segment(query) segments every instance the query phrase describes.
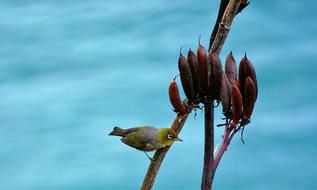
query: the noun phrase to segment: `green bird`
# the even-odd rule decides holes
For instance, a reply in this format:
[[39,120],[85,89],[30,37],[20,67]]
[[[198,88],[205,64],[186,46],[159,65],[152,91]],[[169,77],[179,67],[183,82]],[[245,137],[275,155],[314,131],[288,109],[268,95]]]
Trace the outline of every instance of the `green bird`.
[[109,135],[118,136],[122,136],[121,141],[129,146],[144,152],[151,161],[153,161],[153,159],[152,158],[148,156],[147,151],[152,151],[170,146],[172,145],[174,141],[182,141],[178,136],[176,132],[173,130],[169,128],[157,128],[150,126],[140,126],[142,127],[137,127],[126,129],[122,129],[118,127],[114,127],[112,132],[109,133]]

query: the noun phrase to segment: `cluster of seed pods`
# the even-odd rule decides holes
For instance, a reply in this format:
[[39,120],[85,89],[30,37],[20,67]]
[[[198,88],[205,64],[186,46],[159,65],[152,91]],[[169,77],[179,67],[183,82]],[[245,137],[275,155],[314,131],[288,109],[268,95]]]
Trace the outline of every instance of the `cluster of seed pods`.
[[238,124],[245,125],[249,123],[254,107],[257,98],[258,90],[256,75],[253,65],[246,55],[241,60],[239,66],[239,70],[237,73],[237,65],[231,51],[226,58],[225,67],[223,71],[220,58],[218,54],[212,53],[207,56],[205,48],[200,43],[197,51],[197,55],[190,49],[187,55],[187,58],[180,53],[178,64],[182,86],[185,94],[188,100],[186,103],[181,100],[177,84],[176,85],[175,77],[171,82],[169,88],[169,94],[170,100],[175,112],[181,114],[185,114],[198,107],[200,103],[204,104],[209,101],[214,101],[221,102],[224,116],[231,122],[231,126],[235,128]]

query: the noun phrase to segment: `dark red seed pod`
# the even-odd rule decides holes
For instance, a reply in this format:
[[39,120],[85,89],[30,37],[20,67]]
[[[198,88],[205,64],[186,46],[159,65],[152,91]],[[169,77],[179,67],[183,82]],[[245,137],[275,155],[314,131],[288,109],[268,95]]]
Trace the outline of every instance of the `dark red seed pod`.
[[232,121],[232,126],[235,128],[239,121],[241,117],[242,113],[243,103],[242,97],[238,86],[236,82],[233,82],[232,87],[232,112],[233,116]]
[[258,86],[257,82],[256,73],[253,65],[251,61],[248,59],[246,53],[243,59],[245,60],[245,62],[244,73],[245,77],[251,77],[252,81],[253,80],[256,92],[255,97],[255,99],[257,99],[258,91]]
[[208,86],[208,77],[207,60],[207,56],[205,48],[200,44],[197,50],[197,56],[199,67],[199,75],[200,79],[199,79],[201,87],[201,90],[203,95],[206,94]]
[[233,81],[237,80],[237,69],[235,60],[231,51],[227,56],[225,66],[225,71],[228,79],[231,84],[232,84]]
[[189,64],[186,59],[181,53],[178,62],[179,69],[180,73],[180,76],[184,92],[185,92],[185,94],[191,103],[192,102],[195,100],[195,91],[194,87],[193,78],[191,72],[191,70]]
[[244,93],[243,110],[243,123],[248,123],[252,114],[254,107],[256,99],[256,90],[255,85],[251,77],[248,76],[245,81]]
[[239,74],[238,79],[239,77],[240,91],[242,91],[243,93],[244,88],[244,84],[246,76],[245,75],[245,71],[246,63],[247,61],[245,57],[243,57],[240,62],[239,67]]
[[194,52],[190,49],[188,53],[187,60],[188,58],[188,62],[190,66],[191,72],[193,77],[194,85],[196,96],[200,94],[201,88],[199,78],[199,68],[198,61],[197,57]]
[[222,81],[221,92],[220,96],[222,105],[223,113],[226,117],[229,117],[231,114],[230,115],[231,98],[230,90],[229,86],[229,82],[226,75],[224,71],[222,73]]
[[208,56],[208,60],[210,64],[210,68],[209,83],[209,88],[210,93],[214,99],[219,101],[220,100],[220,96],[222,83],[222,67],[220,58],[218,54],[217,53],[213,53]]
[[181,100],[177,84],[175,80],[172,80],[169,86],[169,95],[170,101],[174,109],[174,111],[183,115],[183,114],[187,113],[187,110],[185,105]]

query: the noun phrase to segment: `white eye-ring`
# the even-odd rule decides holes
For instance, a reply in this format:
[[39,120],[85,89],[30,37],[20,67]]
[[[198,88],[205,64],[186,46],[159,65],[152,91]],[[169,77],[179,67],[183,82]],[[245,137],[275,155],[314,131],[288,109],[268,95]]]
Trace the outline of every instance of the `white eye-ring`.
[[168,134],[167,138],[170,140],[174,139],[173,138],[171,134]]

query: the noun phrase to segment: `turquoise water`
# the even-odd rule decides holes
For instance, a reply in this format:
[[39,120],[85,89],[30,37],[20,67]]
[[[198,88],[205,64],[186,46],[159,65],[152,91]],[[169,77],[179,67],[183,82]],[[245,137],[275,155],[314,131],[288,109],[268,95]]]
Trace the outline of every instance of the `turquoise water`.
[[[124,128],[139,125],[154,125],[158,127],[168,127],[174,116],[168,97],[167,90],[169,82],[177,73],[177,60],[180,46],[188,43],[194,49],[197,45],[197,37],[202,34],[202,44],[208,45],[208,38],[213,25],[219,1],[202,1],[186,0],[181,2],[157,0],[122,1],[46,0],[0,0],[0,125],[0,181],[2,190],[85,189],[107,189],[130,190],[139,188],[149,163],[144,154],[122,144],[118,138],[106,136],[115,124]],[[317,71],[316,1],[275,1],[254,1],[235,21],[221,55],[222,59],[232,50],[238,61],[246,51],[256,67],[259,85],[259,95],[252,122],[245,130],[245,146],[236,136],[219,166],[214,185],[215,189],[260,190],[317,189],[316,109],[317,101],[316,75]],[[186,190],[199,189],[203,156],[203,116],[198,112],[197,119],[192,114],[180,135],[184,142],[175,144],[165,159],[153,189],[182,189]],[[220,142],[222,129],[216,129],[216,143]],[[216,114],[216,123],[220,122],[220,107]]]

